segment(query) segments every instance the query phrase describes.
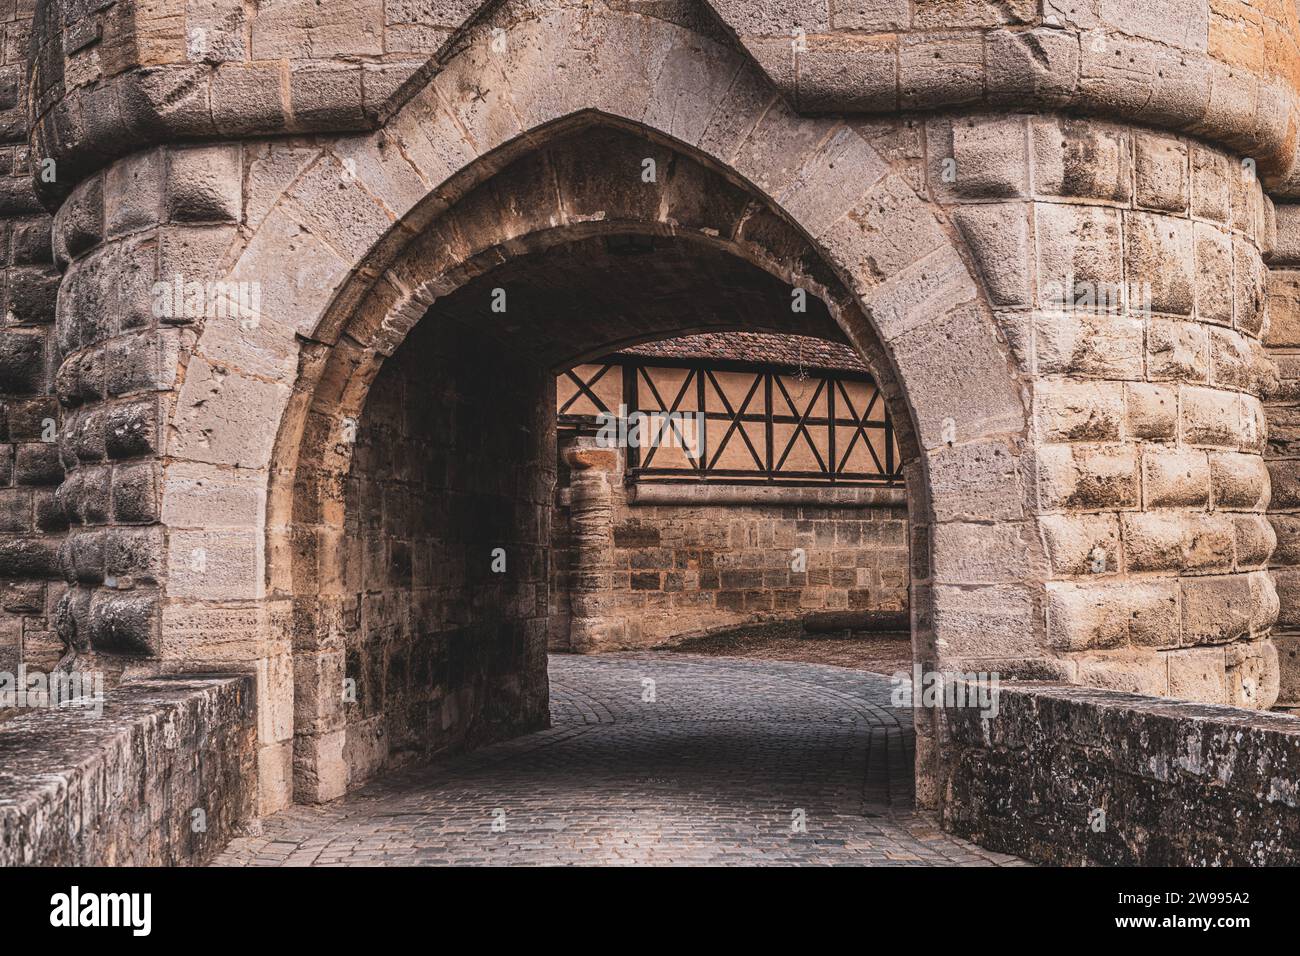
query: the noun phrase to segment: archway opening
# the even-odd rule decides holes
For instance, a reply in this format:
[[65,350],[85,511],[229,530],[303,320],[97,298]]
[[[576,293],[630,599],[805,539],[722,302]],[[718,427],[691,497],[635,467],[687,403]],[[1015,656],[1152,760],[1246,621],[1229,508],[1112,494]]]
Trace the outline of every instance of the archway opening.
[[[884,352],[850,297],[799,233],[749,191],[694,160],[617,128],[589,127],[565,134],[503,168],[437,219],[397,257],[392,282],[425,292],[430,305],[387,347],[366,352],[366,337],[394,336],[390,319],[378,325],[363,304],[332,345],[315,356],[317,386],[305,395],[305,425],[293,477],[287,577],[295,620],[295,797],[307,801],[330,799],[393,765],[538,729],[547,723],[546,652],[555,624],[555,498],[558,458],[556,375],[640,343],[693,334],[738,331],[802,337],[856,352],[889,426],[887,463],[873,484],[901,492],[904,471],[920,472],[913,425]],[[826,404],[806,403],[783,428],[807,431]],[[590,629],[594,606],[574,602],[568,628]],[[833,521],[830,540],[812,570],[830,575],[836,559]],[[924,494],[909,497],[912,528],[925,526]],[[656,154],[659,183],[644,180],[646,151]],[[570,638],[570,649],[604,649]],[[475,232],[495,237],[494,243],[475,242]]]

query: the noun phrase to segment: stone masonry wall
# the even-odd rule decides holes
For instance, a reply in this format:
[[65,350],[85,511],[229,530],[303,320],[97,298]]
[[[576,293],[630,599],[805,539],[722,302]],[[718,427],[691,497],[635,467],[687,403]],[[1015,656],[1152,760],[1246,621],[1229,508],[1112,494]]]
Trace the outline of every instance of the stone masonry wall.
[[[733,35],[794,107],[810,113],[872,113],[967,107],[1071,110],[1112,115],[1118,110],[1137,122],[1206,135],[1255,156],[1274,184],[1294,192],[1300,184],[1293,131],[1298,89],[1296,9],[1288,0],[1165,0],[1144,4],[1017,0],[875,0],[867,4],[811,0],[675,2],[668,0],[554,0],[546,5],[626,12],[673,21],[719,39]],[[178,138],[233,138],[249,135],[368,128],[387,115],[431,69],[428,62],[467,20],[493,17],[512,26],[534,14],[540,4],[511,5],[492,0],[382,3],[377,0],[282,0],[269,4],[175,0],[147,4],[124,0],[48,0],[32,34],[35,136],[41,156],[55,156],[70,174],[49,187],[60,196],[83,174],[134,149]]]
[[[324,650],[321,667],[339,672],[319,683],[322,692],[344,697],[340,708],[325,700],[320,726],[298,728],[310,734],[330,733],[339,714],[347,730],[342,755],[351,787],[385,766],[455,748],[476,745],[546,725],[548,697],[545,675],[546,545],[551,521],[541,493],[519,496],[519,488],[546,482],[546,468],[538,475],[538,455],[554,456],[552,431],[536,420],[538,395],[548,378],[536,369],[516,363],[482,337],[434,317],[418,328],[378,375],[357,428],[357,445],[346,489],[344,597],[336,615],[343,628],[341,656]],[[342,694],[345,680],[355,683],[355,703]]]
[[[601,231],[689,232],[817,294],[902,405],[909,436],[914,632],[924,662],[984,662],[1004,672],[1265,708],[1278,697],[1276,652],[1267,634],[1276,617],[1262,403],[1265,255],[1272,243],[1271,205],[1254,174],[1283,191],[1294,157],[1294,5],[1180,5],[1187,43],[1151,37],[1152,15],[1099,17],[1103,52],[1080,46],[1090,27],[1068,11],[1027,14],[1027,24],[977,24],[948,38],[908,4],[909,31],[886,78],[899,97],[878,107],[787,95],[813,57],[851,87],[872,60],[852,33],[791,47],[789,3],[750,30],[737,3],[721,14],[743,40],[698,22],[699,3],[497,2],[382,110],[366,112],[366,79],[390,61],[349,3],[231,7],[181,12],[119,1],[102,5],[47,4],[32,47],[36,159],[59,159],[55,252],[62,267],[57,326],[63,477],[55,502],[73,528],[57,562],[74,584],[55,617],[64,643],[121,658],[134,673],[244,661],[257,669],[264,806],[281,805],[292,773],[295,699],[310,682],[294,672],[296,642],[315,640],[318,622],[294,602],[307,593],[333,596],[338,431],[376,369],[438,297],[536,243]],[[562,166],[532,180],[471,189],[567,125],[601,116],[717,167],[737,191],[677,189],[666,157],[655,185],[617,169]],[[175,276],[260,283],[258,321],[157,313],[150,286]],[[310,575],[287,560],[311,538],[328,544]],[[752,65],[755,35],[792,66]],[[232,39],[189,51],[200,20]],[[314,481],[330,487],[301,507],[284,501]],[[320,452],[326,463],[297,475],[298,455]],[[1238,20],[1254,31],[1241,45],[1223,39]],[[1058,107],[1109,115],[1112,121],[1055,114]],[[1119,289],[1118,307],[1098,308],[1097,293]],[[256,33],[281,15],[262,50]],[[944,4],[960,22],[975,8]]]
[[62,473],[57,442],[60,412],[52,383],[57,361],[52,332],[58,279],[51,252],[49,215],[37,200],[28,148],[26,69],[33,4],[25,0],[0,8],[0,295],[0,502],[0,671],[15,673],[21,663],[32,670],[50,671],[66,651],[54,628],[54,611],[63,592],[59,547],[66,521],[53,496]]
[[[611,615],[618,623],[599,650],[654,647],[678,639],[747,624],[797,620],[813,610],[906,610],[908,606],[908,566],[906,504],[902,489],[859,489],[759,488],[744,486],[624,485],[621,470],[612,477],[614,505],[611,515],[612,563],[606,578]],[[570,590],[575,554],[563,486],[555,519],[549,643],[552,649],[570,650]],[[802,549],[805,570],[793,570],[797,549]]]
[[1227,866],[1293,866],[1300,862],[1300,719],[1077,687],[1002,684],[996,717],[985,721],[976,707],[948,707],[943,710],[945,745],[950,750],[944,777],[943,820],[945,827],[988,848],[1055,865]]
[[163,866],[205,863],[255,817],[257,802],[257,740],[254,683],[249,677],[197,677],[136,681],[108,692],[101,717],[75,708],[27,710],[0,724],[0,867],[27,865],[86,866]]
[[1279,204],[1276,208],[1277,241],[1270,258],[1269,287],[1269,322],[1265,340],[1275,370],[1267,391],[1268,444],[1267,455],[1272,491],[1269,515],[1278,542],[1270,563],[1279,595],[1279,618],[1273,637],[1279,656],[1279,706],[1300,710],[1300,206]]
[[1017,363],[1029,378],[1036,452],[1026,490],[1036,517],[1032,531],[1005,522],[995,529],[939,525],[932,541],[936,578],[954,585],[1042,575],[1042,610],[1019,620],[1014,588],[979,611],[949,652],[964,658],[1014,657],[1038,612],[1045,625],[1044,645],[1060,657],[1060,676],[1094,686],[1255,707],[1270,707],[1277,695],[1276,653],[1267,635],[1278,611],[1268,563],[1275,535],[1263,513],[1270,497],[1261,391],[1270,371],[1261,343],[1267,312],[1265,253],[1271,245],[1272,210],[1248,162],[1190,139],[1113,124],[1053,116],[967,117],[927,121],[928,185],[965,237]]

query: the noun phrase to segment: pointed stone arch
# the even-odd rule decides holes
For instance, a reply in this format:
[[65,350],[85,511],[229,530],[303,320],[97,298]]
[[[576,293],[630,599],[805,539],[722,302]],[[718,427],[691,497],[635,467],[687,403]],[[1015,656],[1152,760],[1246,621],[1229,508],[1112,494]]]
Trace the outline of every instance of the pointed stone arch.
[[[262,283],[260,322],[250,334],[232,335],[228,325],[209,323],[192,349],[170,426],[168,477],[203,469],[229,524],[225,547],[242,554],[243,577],[168,595],[194,609],[235,599],[257,601],[266,635],[263,667],[263,742],[280,756],[267,756],[263,774],[285,778],[286,729],[324,706],[320,694],[293,696],[296,569],[303,567],[304,537],[297,533],[304,448],[317,454],[312,479],[321,488],[346,470],[348,449],[332,431],[339,418],[314,412],[360,409],[377,371],[438,297],[513,255],[601,231],[660,230],[723,247],[790,282],[807,285],[828,303],[843,332],[873,366],[911,430],[911,486],[916,590],[913,601],[918,657],[927,662],[972,655],[972,631],[993,644],[998,658],[1037,658],[1042,645],[1027,453],[1031,437],[1021,383],[956,231],[850,123],[793,114],[754,65],[733,49],[664,20],[570,7],[514,24],[505,50],[494,49],[491,16],[467,27],[455,55],[376,132],[318,143],[277,200],[245,224],[246,234],[228,256],[227,280]],[[751,206],[727,225],[716,210],[687,210],[605,182],[604,204],[517,207],[512,215],[476,215],[496,175],[563,135],[601,125],[617,125],[710,171],[750,198]],[[972,577],[950,556],[982,535],[989,540],[988,572]],[[324,784],[314,769],[303,791],[321,798],[340,791],[336,773]],[[191,543],[182,532],[169,539],[175,563]],[[328,490],[315,500],[317,513],[338,506]]]

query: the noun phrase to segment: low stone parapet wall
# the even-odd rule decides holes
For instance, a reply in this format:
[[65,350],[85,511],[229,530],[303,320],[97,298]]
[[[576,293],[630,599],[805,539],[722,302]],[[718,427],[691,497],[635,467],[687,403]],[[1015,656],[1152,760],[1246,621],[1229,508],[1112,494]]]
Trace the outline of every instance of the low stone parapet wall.
[[944,828],[988,848],[1054,864],[1217,866],[1224,865],[1294,865],[1300,862],[1300,717],[1051,684],[1019,683],[1000,687],[996,716],[985,721],[978,708],[947,706],[944,711],[945,744],[950,752],[943,783]]
[[105,694],[101,714],[91,707],[26,709],[0,725],[0,867],[26,865],[172,865],[205,863],[255,814],[257,780],[255,687],[251,676],[154,679],[124,684]]

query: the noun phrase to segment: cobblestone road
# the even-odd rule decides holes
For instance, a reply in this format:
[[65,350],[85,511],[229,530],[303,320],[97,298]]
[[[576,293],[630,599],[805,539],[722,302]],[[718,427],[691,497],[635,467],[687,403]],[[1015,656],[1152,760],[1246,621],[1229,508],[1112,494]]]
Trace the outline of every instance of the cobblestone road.
[[645,653],[594,657],[552,656],[550,663],[553,728],[423,768],[398,771],[324,807],[295,806],[264,821],[261,835],[239,838],[217,859],[217,865],[534,864],[698,864],[977,865],[1018,863],[940,832],[932,819],[911,809],[911,714],[889,707],[889,679],[863,672],[819,665]]

